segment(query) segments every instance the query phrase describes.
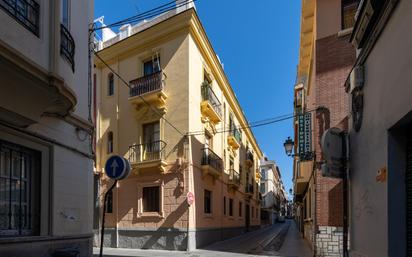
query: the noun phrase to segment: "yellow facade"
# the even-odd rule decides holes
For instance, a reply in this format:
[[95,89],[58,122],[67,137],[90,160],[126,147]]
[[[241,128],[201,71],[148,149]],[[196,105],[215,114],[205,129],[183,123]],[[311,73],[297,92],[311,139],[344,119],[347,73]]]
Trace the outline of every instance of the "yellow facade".
[[[217,240],[233,236],[260,225],[260,207],[258,167],[262,154],[238,102],[194,9],[188,9],[99,51],[98,55],[133,88],[128,88],[119,77],[113,76],[113,95],[108,95],[110,71],[99,59],[95,58],[98,111],[96,169],[101,175],[101,195],[110,183],[103,174],[105,161],[114,153],[128,158],[132,166],[132,176],[118,183],[113,195],[113,212],[106,215],[111,247],[184,249],[205,245]],[[145,187],[159,187],[158,211],[146,211]],[[144,77],[144,71],[150,61],[156,64],[159,59],[160,71]],[[194,193],[195,203],[189,207],[185,199],[188,192]],[[156,121],[160,125],[145,125]]]

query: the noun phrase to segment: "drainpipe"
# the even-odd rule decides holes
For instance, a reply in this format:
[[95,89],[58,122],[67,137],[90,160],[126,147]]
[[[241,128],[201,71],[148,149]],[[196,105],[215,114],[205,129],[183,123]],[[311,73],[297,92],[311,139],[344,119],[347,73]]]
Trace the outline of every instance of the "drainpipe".
[[[196,226],[192,226],[193,231],[190,231],[190,225],[192,220],[193,224],[195,224],[195,214],[194,210],[196,203],[196,201],[190,206],[188,206],[188,215],[187,236],[187,249],[185,249],[189,252],[192,251],[196,249],[196,234],[195,227]],[[192,136],[186,135],[186,137],[188,144],[188,177],[187,175],[188,181],[188,191],[195,193],[194,190],[194,180],[193,178],[194,174],[192,152],[192,142],[191,140]],[[196,195],[195,194],[195,198],[196,200]]]
[[343,160],[343,167],[344,171],[343,178],[343,229],[343,257],[347,257],[349,256],[348,249],[348,231],[349,227],[348,220],[348,192],[349,170],[349,136],[343,132],[342,136],[343,142],[342,147],[344,159]]

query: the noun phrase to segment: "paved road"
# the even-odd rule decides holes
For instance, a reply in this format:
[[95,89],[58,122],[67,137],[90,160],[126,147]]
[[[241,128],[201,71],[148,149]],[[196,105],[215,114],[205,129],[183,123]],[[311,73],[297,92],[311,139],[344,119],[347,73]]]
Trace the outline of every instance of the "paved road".
[[[124,249],[104,248],[104,255],[108,257],[122,257],[126,256],[135,257],[193,257],[249,257],[258,256],[262,257],[267,256],[292,257],[311,257],[311,251],[307,243],[300,235],[293,221],[288,220],[284,223],[278,224],[232,238],[224,241],[218,242],[202,249],[191,252],[166,251],[156,250],[146,250]],[[98,256],[98,249],[94,249],[95,256]]]

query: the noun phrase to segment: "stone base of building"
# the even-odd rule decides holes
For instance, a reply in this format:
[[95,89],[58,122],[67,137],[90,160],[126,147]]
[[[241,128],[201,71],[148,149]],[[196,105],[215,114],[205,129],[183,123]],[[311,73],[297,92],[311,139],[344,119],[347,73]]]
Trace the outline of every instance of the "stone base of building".
[[[105,229],[104,244],[105,247],[118,248],[145,249],[174,250],[186,250],[187,246],[188,234],[186,229],[160,229],[156,230],[142,229],[118,229],[117,234],[115,229],[111,228]],[[247,232],[246,227],[237,227],[233,228],[224,228],[200,229],[190,230],[190,234],[195,236],[196,248],[203,247],[218,241],[224,240]],[[100,239],[99,232],[95,231],[93,246],[98,247],[100,244]],[[250,231],[260,228],[260,226],[254,226],[249,228]]]
[[9,257],[60,257],[72,256],[75,257],[88,257],[92,256],[92,235],[85,236],[57,236],[53,237],[45,236],[29,237],[25,238],[3,239],[0,240],[0,256]]
[[323,226],[318,226],[318,233],[316,236],[316,248],[317,256],[322,257],[339,257],[343,255],[343,227]]
[[313,245],[314,241],[313,239],[314,231],[314,226],[312,221],[308,222],[305,222],[303,226],[304,226],[304,236],[310,243],[313,249]]

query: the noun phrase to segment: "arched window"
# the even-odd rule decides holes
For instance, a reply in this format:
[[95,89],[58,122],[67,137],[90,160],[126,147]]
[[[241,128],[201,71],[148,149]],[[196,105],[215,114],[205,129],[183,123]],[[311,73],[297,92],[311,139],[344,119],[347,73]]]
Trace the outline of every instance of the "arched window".
[[107,141],[107,153],[109,154],[113,152],[113,132],[108,132]]
[[107,90],[108,96],[110,96],[114,94],[114,78],[113,73],[109,73],[108,76],[108,92]]

